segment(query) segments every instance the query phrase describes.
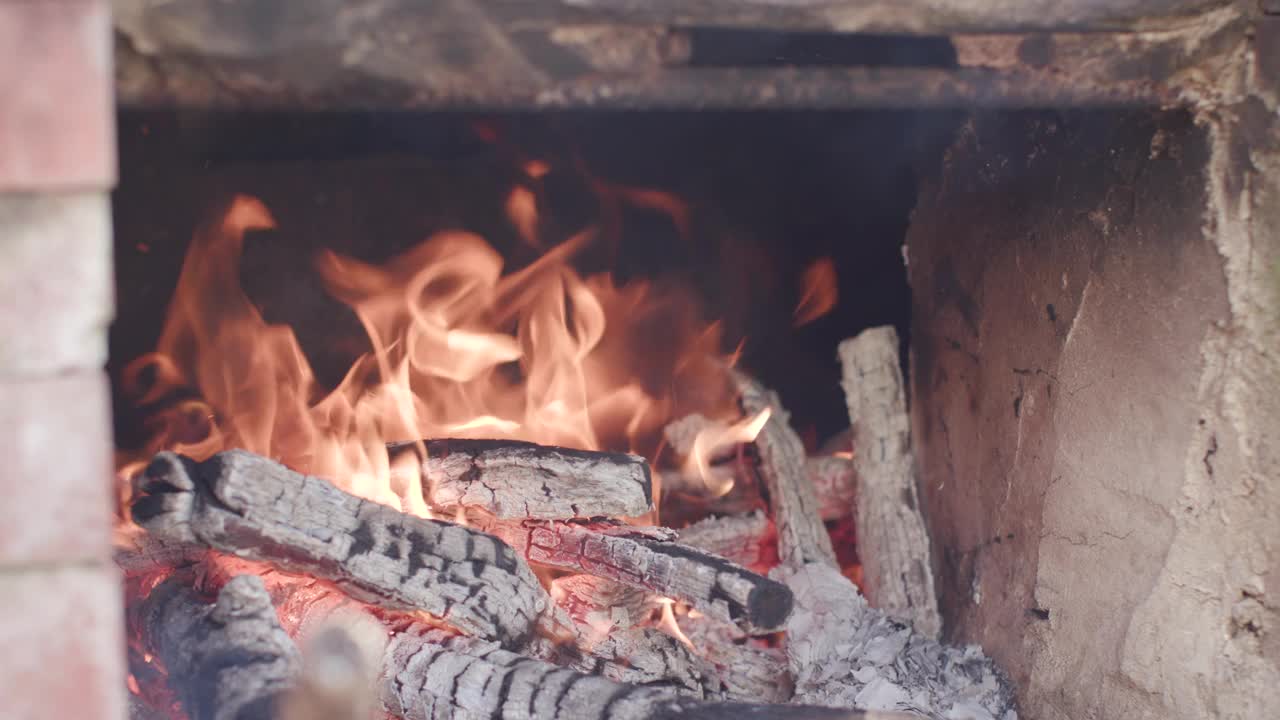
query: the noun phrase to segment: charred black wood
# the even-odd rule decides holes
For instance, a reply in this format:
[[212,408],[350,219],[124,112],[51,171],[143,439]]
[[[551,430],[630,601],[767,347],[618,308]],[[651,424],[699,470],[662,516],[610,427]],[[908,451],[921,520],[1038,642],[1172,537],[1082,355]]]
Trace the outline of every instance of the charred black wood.
[[519,647],[529,641],[541,616],[550,608],[549,597],[525,562],[499,538],[459,525],[420,518],[345,493],[324,479],[306,476],[252,453],[232,449],[199,463],[172,453],[160,453],[136,480],[133,520],[165,542],[198,544],[334,582],[357,598],[394,609],[424,611],[467,633]]
[[668,597],[685,601],[716,619],[735,624],[749,634],[774,632],[784,623],[792,608],[791,592],[786,586],[712,554],[672,541],[675,533],[659,533],[663,529],[627,526],[615,523],[524,522],[495,522],[485,527],[511,545],[531,563],[592,574]]
[[292,685],[301,665],[298,650],[280,625],[269,595],[259,578],[239,575],[225,585],[212,606],[190,588],[179,574],[160,584],[132,608],[139,640],[162,663],[168,674],[168,682],[190,720],[274,720],[279,699]]

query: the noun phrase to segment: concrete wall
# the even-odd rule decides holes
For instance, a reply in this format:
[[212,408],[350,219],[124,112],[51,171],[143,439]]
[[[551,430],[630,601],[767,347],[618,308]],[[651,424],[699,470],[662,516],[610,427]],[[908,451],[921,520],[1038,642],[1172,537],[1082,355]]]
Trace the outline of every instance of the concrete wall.
[[1275,125],[1256,102],[1194,120],[1186,113],[1007,113],[976,117],[962,129],[938,170],[925,183],[906,243],[914,299],[911,378],[914,434],[945,622],[952,636],[981,643],[1015,679],[1026,719],[1280,717],[1280,658],[1276,606],[1280,581],[1280,469],[1275,438],[1280,432],[1280,222]]

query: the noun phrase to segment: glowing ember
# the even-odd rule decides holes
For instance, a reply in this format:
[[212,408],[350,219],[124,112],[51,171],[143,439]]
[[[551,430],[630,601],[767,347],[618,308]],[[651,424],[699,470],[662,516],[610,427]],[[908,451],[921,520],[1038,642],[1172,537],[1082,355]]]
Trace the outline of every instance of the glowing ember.
[[828,313],[836,306],[838,299],[837,277],[834,263],[831,258],[822,258],[813,262],[804,272],[801,279],[802,295],[794,312],[794,323],[797,327],[810,323]]

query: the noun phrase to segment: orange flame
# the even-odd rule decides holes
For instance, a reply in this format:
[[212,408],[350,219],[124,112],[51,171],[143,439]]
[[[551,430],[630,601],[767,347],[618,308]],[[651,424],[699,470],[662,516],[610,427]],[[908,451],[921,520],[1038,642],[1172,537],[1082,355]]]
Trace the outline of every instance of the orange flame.
[[815,261],[807,267],[801,278],[802,294],[794,313],[794,324],[798,327],[810,323],[828,313],[837,305],[838,297],[837,276],[834,263],[831,258],[824,257]]
[[753,442],[765,425],[772,413],[771,408],[766,407],[757,414],[729,425],[718,423],[710,423],[697,432],[686,462],[686,475],[701,478],[707,490],[712,497],[721,497],[729,493],[734,487],[734,479],[721,473],[717,473],[711,465],[711,459],[721,450],[729,446]]
[[693,643],[682,630],[676,620],[673,608],[675,602],[672,598],[661,597],[656,600],[662,607],[660,619],[658,623],[658,629],[675,638],[689,648],[694,649]]
[[[617,287],[609,275],[581,276],[569,262],[594,237],[591,229],[552,247],[535,262],[515,272],[505,273],[503,258],[479,236],[463,231],[440,232],[381,267],[325,251],[315,265],[330,294],[352,308],[373,348],[350,367],[340,385],[325,394],[291,328],[268,323],[239,286],[239,263],[246,231],[275,227],[272,215],[258,199],[237,197],[219,223],[197,234],[190,245],[157,351],[133,362],[122,378],[137,400],[151,402],[180,387],[198,388],[200,399],[181,402],[150,418],[153,437],[143,456],[120,458],[121,467],[166,447],[200,458],[233,446],[276,458],[299,470],[329,478],[350,492],[412,512],[430,515],[419,475],[412,467],[393,467],[385,444],[439,436],[509,438],[590,449],[632,450],[640,438],[654,435],[671,413],[673,376],[693,368],[721,367],[718,329],[695,322],[696,310],[681,294],[656,296],[644,282]],[[539,247],[536,196],[521,187],[508,196],[508,212],[527,243]],[[547,170],[534,162],[525,170],[534,181]],[[640,193],[634,200],[653,204],[657,195]]]

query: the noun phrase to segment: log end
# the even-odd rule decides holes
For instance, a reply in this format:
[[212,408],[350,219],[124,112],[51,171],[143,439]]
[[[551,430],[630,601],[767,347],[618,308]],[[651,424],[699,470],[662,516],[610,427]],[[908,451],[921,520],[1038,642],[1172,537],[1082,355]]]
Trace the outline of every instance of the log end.
[[133,500],[130,506],[131,517],[138,524],[162,539],[193,543],[195,539],[191,531],[190,520],[194,504],[195,484],[195,463],[190,459],[171,452],[161,452],[156,455],[141,474],[133,479]]
[[780,628],[790,615],[794,606],[794,595],[785,584],[769,580],[758,584],[750,592],[747,602],[747,611],[752,625],[761,628]]

